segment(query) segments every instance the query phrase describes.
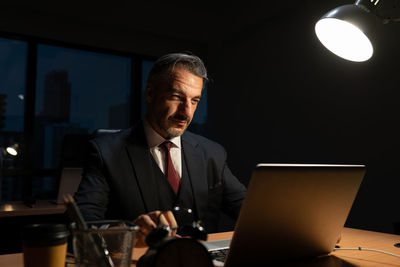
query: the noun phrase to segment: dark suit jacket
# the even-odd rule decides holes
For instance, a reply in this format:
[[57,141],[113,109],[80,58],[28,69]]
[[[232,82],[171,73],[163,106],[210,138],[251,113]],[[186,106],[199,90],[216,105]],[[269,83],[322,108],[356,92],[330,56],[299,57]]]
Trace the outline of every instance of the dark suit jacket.
[[[131,128],[117,133],[104,135],[90,141],[88,161],[84,171],[83,178],[75,198],[86,220],[115,219],[133,220],[141,214],[160,209],[158,196],[155,192],[156,183],[152,163],[152,157],[145,137],[142,122]],[[220,210],[234,218],[237,218],[245,192],[245,188],[230,171],[226,162],[226,153],[222,146],[201,136],[186,131],[181,137],[182,145],[182,150],[193,191],[194,207],[198,218],[204,222],[209,233],[217,230]]]

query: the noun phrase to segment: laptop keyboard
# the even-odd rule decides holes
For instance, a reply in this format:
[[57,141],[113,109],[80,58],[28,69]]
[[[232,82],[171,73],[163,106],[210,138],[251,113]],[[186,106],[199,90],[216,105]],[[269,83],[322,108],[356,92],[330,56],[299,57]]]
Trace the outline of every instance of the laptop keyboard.
[[225,259],[227,256],[230,244],[231,243],[231,239],[221,239],[223,240],[207,241],[202,241],[201,243],[206,247],[210,254],[213,261],[214,266],[224,266]]
[[211,257],[215,266],[223,266],[224,264],[225,259],[227,255],[229,249],[227,248],[222,248],[224,249],[220,249],[209,251],[209,252],[211,255]]

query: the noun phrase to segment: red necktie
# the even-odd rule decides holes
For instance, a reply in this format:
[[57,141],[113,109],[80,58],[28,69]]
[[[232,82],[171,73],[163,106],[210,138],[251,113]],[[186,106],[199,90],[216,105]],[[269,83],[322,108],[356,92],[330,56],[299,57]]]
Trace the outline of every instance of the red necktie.
[[179,194],[178,193],[180,182],[180,180],[174,168],[170,153],[171,143],[170,141],[166,141],[159,146],[164,149],[165,153],[165,162],[166,170],[165,174],[167,179],[175,193],[175,194]]

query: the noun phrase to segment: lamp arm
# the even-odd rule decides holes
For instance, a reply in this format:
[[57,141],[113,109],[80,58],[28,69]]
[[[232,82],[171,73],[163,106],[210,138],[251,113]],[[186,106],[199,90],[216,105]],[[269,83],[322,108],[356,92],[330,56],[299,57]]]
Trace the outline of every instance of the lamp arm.
[[370,12],[374,14],[380,19],[383,24],[387,24],[393,22],[400,22],[400,18],[396,18],[384,17],[380,14],[378,6],[379,0],[356,0],[355,5],[356,5],[368,12]]

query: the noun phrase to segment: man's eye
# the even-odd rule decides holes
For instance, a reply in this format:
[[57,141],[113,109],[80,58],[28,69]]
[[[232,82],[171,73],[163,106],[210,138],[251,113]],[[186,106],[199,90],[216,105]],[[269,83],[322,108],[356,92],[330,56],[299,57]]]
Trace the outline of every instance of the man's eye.
[[192,102],[193,105],[195,105],[199,103],[200,101],[200,99],[193,99]]

